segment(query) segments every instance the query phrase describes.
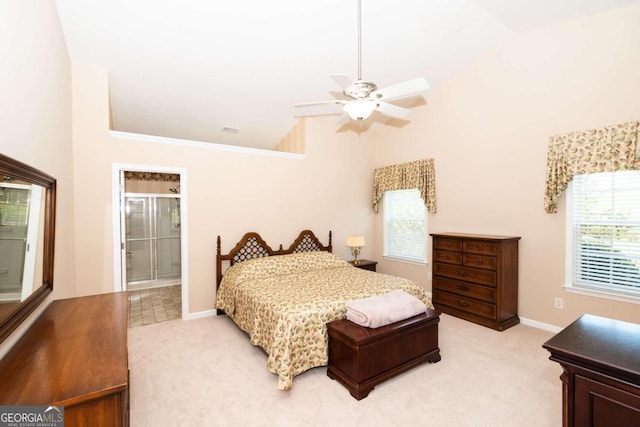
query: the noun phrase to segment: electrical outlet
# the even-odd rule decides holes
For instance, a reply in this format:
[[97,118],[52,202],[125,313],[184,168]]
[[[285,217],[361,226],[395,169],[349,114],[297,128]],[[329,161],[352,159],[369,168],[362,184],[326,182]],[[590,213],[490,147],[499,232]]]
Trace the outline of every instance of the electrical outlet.
[[427,278],[428,280],[432,280],[432,272],[428,272],[427,274]]
[[563,309],[564,307],[564,302],[563,298],[557,297],[554,300],[554,307],[557,309]]

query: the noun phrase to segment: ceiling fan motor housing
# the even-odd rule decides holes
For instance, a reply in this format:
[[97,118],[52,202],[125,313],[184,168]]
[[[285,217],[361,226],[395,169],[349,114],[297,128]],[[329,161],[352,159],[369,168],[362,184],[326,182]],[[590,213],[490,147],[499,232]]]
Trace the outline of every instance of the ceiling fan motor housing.
[[348,87],[343,90],[344,94],[354,99],[364,99],[368,98],[371,93],[377,90],[377,87],[374,83],[360,80],[356,80]]

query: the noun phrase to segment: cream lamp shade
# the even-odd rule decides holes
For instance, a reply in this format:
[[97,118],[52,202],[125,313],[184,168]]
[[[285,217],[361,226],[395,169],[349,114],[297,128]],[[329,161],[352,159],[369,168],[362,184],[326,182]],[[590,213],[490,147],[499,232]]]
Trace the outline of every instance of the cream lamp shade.
[[365,240],[363,235],[352,235],[347,237],[346,246],[353,248],[356,247],[360,248],[366,246],[365,244]]
[[352,235],[347,237],[346,246],[351,248],[352,255],[354,256],[353,264],[358,264],[359,262],[358,258],[361,248],[365,246],[365,240],[363,235]]

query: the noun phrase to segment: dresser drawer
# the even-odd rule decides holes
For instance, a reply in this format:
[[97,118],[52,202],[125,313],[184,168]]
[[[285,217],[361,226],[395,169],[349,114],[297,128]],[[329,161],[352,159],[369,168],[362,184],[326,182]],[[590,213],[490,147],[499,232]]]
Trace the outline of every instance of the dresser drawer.
[[442,250],[434,251],[433,258],[434,256],[434,261],[438,262],[442,262],[452,264],[462,264],[463,256],[461,252],[455,252]]
[[494,287],[496,286],[496,275],[495,271],[485,270],[463,266],[441,263],[434,263],[433,274],[466,281],[482,284]]
[[436,289],[434,295],[434,303],[437,310],[440,303],[460,310],[490,319],[496,319],[496,305],[479,301],[442,291]]
[[434,237],[433,244],[435,249],[441,249],[453,251],[462,251],[462,241],[457,239],[444,238],[440,237]]
[[498,244],[494,242],[481,241],[477,240],[465,240],[463,246],[463,251],[467,253],[472,253],[490,255],[496,255],[497,253]]
[[458,294],[462,296],[469,297],[485,301],[491,303],[495,303],[495,288],[468,283],[442,277],[435,277],[433,283],[433,289],[445,291]]
[[497,261],[496,257],[472,254],[466,254],[466,252],[463,256],[463,264],[467,266],[479,268],[492,270],[496,270],[497,265]]

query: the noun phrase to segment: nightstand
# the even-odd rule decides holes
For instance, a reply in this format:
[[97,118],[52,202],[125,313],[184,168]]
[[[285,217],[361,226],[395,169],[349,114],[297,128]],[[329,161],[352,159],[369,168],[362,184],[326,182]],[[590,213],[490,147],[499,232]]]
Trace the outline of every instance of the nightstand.
[[353,260],[347,262],[350,264],[358,268],[375,272],[376,270],[377,261],[375,261],[364,259],[360,259],[358,260],[358,264],[354,264]]

